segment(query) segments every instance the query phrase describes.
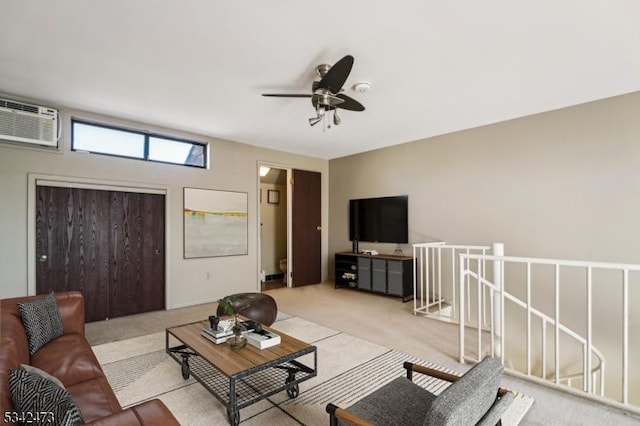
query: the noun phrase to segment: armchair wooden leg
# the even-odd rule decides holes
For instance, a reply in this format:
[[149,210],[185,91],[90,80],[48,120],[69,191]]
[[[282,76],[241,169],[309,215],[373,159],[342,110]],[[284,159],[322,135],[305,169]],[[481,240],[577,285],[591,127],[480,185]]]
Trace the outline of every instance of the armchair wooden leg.
[[328,404],[327,404],[326,408],[327,414],[328,412],[330,416],[330,420],[329,425],[332,426],[337,426],[337,419],[335,415],[335,411],[339,408],[335,405],[330,403]]

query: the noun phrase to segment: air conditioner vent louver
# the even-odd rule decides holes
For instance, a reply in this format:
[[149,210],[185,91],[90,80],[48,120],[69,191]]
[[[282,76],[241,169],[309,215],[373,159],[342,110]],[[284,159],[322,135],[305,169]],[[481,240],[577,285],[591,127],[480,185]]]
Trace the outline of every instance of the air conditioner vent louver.
[[57,110],[48,107],[33,105],[11,100],[0,99],[0,140],[57,147],[58,118],[58,114]]

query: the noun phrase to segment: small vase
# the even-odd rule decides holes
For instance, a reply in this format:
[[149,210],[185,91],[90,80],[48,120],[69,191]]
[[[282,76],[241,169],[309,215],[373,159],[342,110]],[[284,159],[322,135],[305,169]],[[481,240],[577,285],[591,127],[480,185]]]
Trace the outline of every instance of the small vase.
[[247,331],[246,327],[240,322],[236,321],[235,325],[232,327],[233,335],[229,339],[230,345],[233,350],[238,350],[246,346],[247,342],[245,335]]

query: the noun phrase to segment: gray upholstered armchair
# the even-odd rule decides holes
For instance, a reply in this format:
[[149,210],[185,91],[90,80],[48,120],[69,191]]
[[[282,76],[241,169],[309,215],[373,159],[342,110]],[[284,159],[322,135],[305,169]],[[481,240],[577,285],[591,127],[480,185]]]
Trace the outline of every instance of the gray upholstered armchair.
[[[504,367],[492,358],[486,358],[462,376],[456,376],[426,367],[406,362],[404,364],[408,377],[399,377],[364,398],[347,409],[342,409],[332,404],[328,404],[326,409],[330,416],[330,425],[424,425],[494,425],[499,423],[502,415],[513,399],[513,393],[500,387]],[[424,374],[454,383],[436,396],[412,382],[413,372]]]

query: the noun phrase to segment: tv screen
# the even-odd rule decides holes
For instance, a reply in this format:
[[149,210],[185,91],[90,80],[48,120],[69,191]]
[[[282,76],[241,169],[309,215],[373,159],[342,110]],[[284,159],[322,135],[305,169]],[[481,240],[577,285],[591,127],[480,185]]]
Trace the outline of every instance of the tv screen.
[[350,218],[349,225],[349,235],[351,241],[357,241],[387,243],[408,243],[408,196],[386,197],[350,200],[349,211]]

